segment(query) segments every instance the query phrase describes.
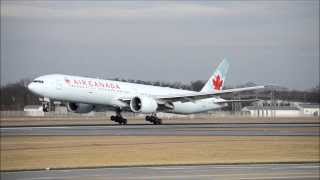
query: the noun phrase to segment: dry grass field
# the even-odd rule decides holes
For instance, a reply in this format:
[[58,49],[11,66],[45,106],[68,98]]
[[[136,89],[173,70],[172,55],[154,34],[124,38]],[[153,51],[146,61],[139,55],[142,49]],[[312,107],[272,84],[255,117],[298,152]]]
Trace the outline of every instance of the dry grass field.
[[315,136],[311,137],[282,137],[278,136],[264,137],[211,137],[207,136],[195,137],[190,136],[178,137],[168,136],[162,137],[142,136],[74,136],[20,137],[1,137],[1,170],[60,168],[83,167],[106,166],[146,165],[179,164],[203,164],[226,163],[258,163],[281,162],[319,162],[319,137]]

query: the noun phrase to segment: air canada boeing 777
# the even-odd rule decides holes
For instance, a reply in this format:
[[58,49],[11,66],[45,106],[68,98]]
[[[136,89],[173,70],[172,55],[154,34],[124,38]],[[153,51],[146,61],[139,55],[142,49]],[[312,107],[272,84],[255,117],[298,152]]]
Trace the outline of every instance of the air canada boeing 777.
[[133,112],[146,114],[146,120],[155,124],[162,124],[161,119],[156,116],[156,112],[164,112],[182,114],[190,114],[203,112],[218,109],[227,106],[227,103],[240,100],[226,100],[219,97],[219,95],[229,93],[259,89],[264,88],[264,86],[259,86],[222,90],[226,79],[226,75],[229,67],[228,61],[224,59],[219,65],[213,74],[201,90],[200,92],[163,87],[107,80],[89,78],[85,77],[57,74],[44,75],[37,78],[28,85],[28,89],[34,93],[46,99],[65,102],[68,110],[77,113],[88,113],[95,110],[99,106],[113,107],[116,113],[115,116],[111,116],[111,120],[121,124],[127,124],[127,119],[124,118],[121,113],[125,109]]

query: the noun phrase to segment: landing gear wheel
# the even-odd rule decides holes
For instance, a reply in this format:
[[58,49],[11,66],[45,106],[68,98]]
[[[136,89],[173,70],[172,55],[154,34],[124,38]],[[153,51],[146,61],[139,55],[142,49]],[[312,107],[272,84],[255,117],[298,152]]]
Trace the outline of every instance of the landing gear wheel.
[[155,115],[151,115],[153,116],[146,116],[145,120],[154,124],[155,125],[161,125],[162,124],[162,120]]
[[116,116],[112,116],[110,117],[111,121],[117,122],[119,125],[126,125],[127,123],[127,119],[123,118],[121,114],[121,110],[122,109],[118,108],[116,110]]
[[119,124],[126,125],[127,123],[127,119],[123,118]]
[[156,125],[161,125],[162,124],[162,120],[158,118],[156,118],[155,120],[154,118],[153,124]]

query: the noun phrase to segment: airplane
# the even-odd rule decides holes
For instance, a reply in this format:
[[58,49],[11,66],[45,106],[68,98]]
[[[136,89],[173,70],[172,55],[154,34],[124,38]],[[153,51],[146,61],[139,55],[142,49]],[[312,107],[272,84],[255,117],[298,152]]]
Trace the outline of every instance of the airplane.
[[[110,116],[111,120],[123,125],[127,124],[127,119],[122,116],[122,110],[128,110],[137,113],[146,114],[145,120],[155,124],[162,124],[162,120],[157,117],[157,112],[163,112],[181,114],[190,114],[199,113],[222,108],[228,106],[228,103],[242,101],[240,100],[226,100],[219,97],[220,95],[237,92],[254,90],[264,88],[264,86],[258,86],[223,90],[229,66],[228,60],[223,59],[213,74],[202,88],[200,92],[194,91],[147,85],[109,80],[98,79],[76,76],[60,74],[51,74],[41,76],[35,79],[28,85],[28,89],[32,92],[48,100],[47,101],[53,100],[65,102],[68,111],[76,113],[88,113],[102,106],[107,107],[112,107],[115,111],[115,116]],[[43,106],[43,111],[48,111],[48,106]]]

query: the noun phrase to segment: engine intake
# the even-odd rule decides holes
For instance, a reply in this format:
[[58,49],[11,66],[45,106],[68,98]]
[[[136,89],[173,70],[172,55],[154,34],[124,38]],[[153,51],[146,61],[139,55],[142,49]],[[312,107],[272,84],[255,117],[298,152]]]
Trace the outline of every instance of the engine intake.
[[156,101],[153,98],[144,96],[143,97],[139,97],[137,96],[133,98],[132,99],[130,102],[130,107],[132,111],[138,113],[136,112],[143,113],[153,113],[157,111],[158,105]]
[[91,112],[94,108],[94,106],[90,104],[78,103],[68,103],[67,107],[68,111],[70,111],[76,113],[87,113]]

